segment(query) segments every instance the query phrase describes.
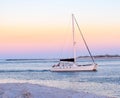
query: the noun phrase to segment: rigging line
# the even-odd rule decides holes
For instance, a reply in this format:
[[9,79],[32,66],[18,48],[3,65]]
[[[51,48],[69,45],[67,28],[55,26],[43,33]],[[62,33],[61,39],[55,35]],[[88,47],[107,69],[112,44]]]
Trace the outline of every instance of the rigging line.
[[93,62],[94,63],[95,63],[94,59],[90,51],[90,49],[89,49],[84,37],[79,26],[77,21],[75,17],[76,16],[73,16],[76,24],[81,35],[87,49],[91,58]]

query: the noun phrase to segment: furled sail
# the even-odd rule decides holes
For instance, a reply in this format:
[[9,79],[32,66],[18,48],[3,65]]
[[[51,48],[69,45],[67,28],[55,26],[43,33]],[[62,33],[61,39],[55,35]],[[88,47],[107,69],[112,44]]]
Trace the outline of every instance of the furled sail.
[[60,61],[72,62],[76,61],[73,59],[75,58],[68,58],[66,59],[60,59]]

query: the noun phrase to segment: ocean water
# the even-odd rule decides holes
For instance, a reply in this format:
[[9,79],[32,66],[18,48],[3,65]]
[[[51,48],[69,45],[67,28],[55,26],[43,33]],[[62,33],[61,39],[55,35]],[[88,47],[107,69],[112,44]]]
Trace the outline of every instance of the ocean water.
[[[0,81],[5,80],[7,79],[9,83],[10,80],[15,80],[19,81],[23,80],[27,82],[31,82],[36,83],[43,85],[54,87],[71,90],[76,91],[82,91],[92,93],[94,93],[98,95],[104,95],[117,98],[120,98],[120,58],[97,58],[96,61],[99,65],[98,67],[98,71],[94,72],[53,72],[49,71],[52,65],[53,65],[59,62],[58,61],[57,59],[42,59],[20,60],[9,60],[1,59],[0,62]],[[84,63],[82,64],[88,63],[90,62],[89,58],[82,58],[77,61],[79,63]]]

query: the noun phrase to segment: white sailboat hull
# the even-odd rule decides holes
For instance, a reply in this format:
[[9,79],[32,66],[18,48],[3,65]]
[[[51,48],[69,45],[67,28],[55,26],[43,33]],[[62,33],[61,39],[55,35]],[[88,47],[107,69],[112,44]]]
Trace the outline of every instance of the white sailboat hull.
[[70,72],[83,71],[96,71],[97,70],[97,66],[99,65],[96,64],[91,64],[87,65],[79,65],[67,66],[68,67],[64,66],[63,67],[61,66],[52,67],[50,70],[54,72]]

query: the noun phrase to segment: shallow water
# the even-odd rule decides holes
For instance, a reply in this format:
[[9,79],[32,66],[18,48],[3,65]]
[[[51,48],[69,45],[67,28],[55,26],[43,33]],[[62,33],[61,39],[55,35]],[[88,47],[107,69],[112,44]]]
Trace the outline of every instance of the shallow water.
[[[99,58],[95,61],[99,64],[98,71],[96,72],[55,72],[50,72],[49,70],[53,64],[55,64],[59,61],[57,60],[42,60],[44,59],[38,60],[0,60],[0,80],[8,79],[8,80],[12,79],[19,80],[31,81],[34,83],[36,83],[49,86],[61,88],[65,89],[69,89],[77,91],[83,91],[93,93],[100,95],[105,95],[119,98],[120,96],[120,58]],[[89,59],[81,58],[83,59],[78,60],[78,63],[84,63],[82,64],[88,63]]]

